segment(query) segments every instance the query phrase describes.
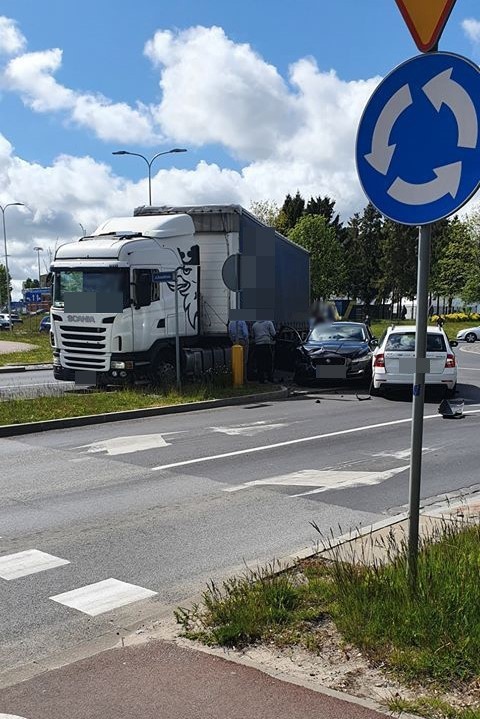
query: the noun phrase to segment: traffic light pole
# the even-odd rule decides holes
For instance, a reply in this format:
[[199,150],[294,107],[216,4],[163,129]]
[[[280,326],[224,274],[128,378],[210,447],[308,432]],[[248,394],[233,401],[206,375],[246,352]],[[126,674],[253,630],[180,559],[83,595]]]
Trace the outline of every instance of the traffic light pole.
[[428,286],[430,263],[431,239],[431,224],[419,227],[417,286],[417,309],[415,347],[415,368],[413,390],[413,402],[411,436],[410,478],[409,485],[409,522],[408,545],[408,569],[410,585],[415,590],[417,580],[419,537],[420,498],[425,393],[425,372],[427,368],[426,351],[427,345],[428,305]]

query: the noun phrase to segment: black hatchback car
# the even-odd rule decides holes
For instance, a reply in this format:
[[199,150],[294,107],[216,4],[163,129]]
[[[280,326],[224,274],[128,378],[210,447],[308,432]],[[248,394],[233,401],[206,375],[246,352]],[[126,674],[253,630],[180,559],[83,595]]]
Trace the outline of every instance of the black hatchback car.
[[[281,354],[288,351],[290,361],[288,363],[294,371],[294,378],[299,384],[333,380],[338,381],[360,380],[371,381],[373,351],[377,345],[377,341],[366,324],[354,322],[334,322],[330,323],[320,323],[313,327],[303,342],[297,334],[297,342],[290,332],[288,344],[289,349],[280,336],[277,340],[277,346]],[[288,369],[284,361],[284,369]]]

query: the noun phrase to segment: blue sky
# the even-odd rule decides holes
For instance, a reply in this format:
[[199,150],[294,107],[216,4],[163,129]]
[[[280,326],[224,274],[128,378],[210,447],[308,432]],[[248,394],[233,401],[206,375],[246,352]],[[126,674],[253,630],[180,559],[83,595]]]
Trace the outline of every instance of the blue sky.
[[[0,31],[0,203],[15,200],[29,201],[30,213],[10,212],[11,262],[16,279],[35,269],[34,244],[51,247],[58,239],[74,239],[80,222],[90,230],[111,214],[130,214],[133,207],[146,201],[145,166],[136,158],[111,157],[112,150],[124,148],[149,154],[174,146],[188,147],[188,153],[162,158],[154,170],[154,202],[177,204],[236,202],[249,206],[254,200],[282,200],[287,191],[334,196],[344,220],[366,203],[354,167],[354,141],[359,118],[369,96],[385,74],[417,51],[393,0],[243,0],[176,0],[162,3],[151,0],[81,0],[4,0],[1,6]],[[458,0],[440,47],[480,60],[480,10],[477,0]],[[471,19],[469,38],[462,22]]]
[[[304,56],[313,56],[322,70],[335,69],[341,78],[348,81],[384,74],[417,51],[393,0],[303,0],[293,3],[282,0],[228,0],[176,0],[172,2],[154,2],[150,0],[84,0],[76,3],[63,0],[15,0],[2,3],[3,14],[15,18],[27,39],[30,52],[59,47],[63,49],[63,65],[55,77],[64,84],[79,90],[100,92],[115,101],[160,100],[158,76],[142,53],[144,45],[157,29],[182,29],[197,25],[220,25],[235,43],[248,43],[269,63],[275,65],[283,76],[287,75],[289,65]],[[50,163],[59,153],[90,154],[102,161],[111,162],[110,152],[116,143],[107,144],[76,128],[66,128],[60,117],[38,116],[24,107],[19,96],[3,96],[1,129],[15,146],[18,153],[32,161]],[[461,28],[463,18],[479,16],[477,0],[458,0],[441,43],[442,49],[472,56],[472,47]],[[174,158],[179,167],[192,167],[200,158],[236,166],[236,162],[218,147],[190,148],[190,155]],[[142,176],[141,163],[122,159],[122,173],[133,178]],[[138,143],[133,149],[139,151],[151,149]]]

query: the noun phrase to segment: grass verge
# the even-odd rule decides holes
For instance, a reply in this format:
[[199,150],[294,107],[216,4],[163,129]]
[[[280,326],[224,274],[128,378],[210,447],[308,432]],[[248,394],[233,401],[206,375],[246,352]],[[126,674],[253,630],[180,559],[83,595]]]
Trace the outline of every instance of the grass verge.
[[191,402],[196,402],[227,397],[233,397],[273,390],[273,386],[251,384],[240,388],[199,386],[195,385],[185,386],[182,392],[173,391],[163,394],[148,393],[130,389],[107,392],[102,391],[87,393],[70,393],[57,396],[44,396],[31,399],[9,399],[0,403],[0,426],[4,425],[107,413],[112,412],[163,406]]
[[[387,562],[345,562],[338,553],[329,563],[316,559],[303,562],[293,571],[273,575],[270,567],[229,580],[220,586],[211,583],[204,592],[202,602],[190,610],[178,609],[176,615],[187,636],[212,644],[239,647],[259,641],[274,642],[278,645],[295,644],[320,653],[322,649],[321,633],[316,631],[324,618],[332,619],[346,641],[356,646],[377,666],[382,665],[409,684],[419,684],[443,692],[468,686],[480,679],[480,606],[479,602],[480,526],[445,522],[440,532],[423,541],[418,566],[418,588],[413,594],[407,582],[407,548],[405,542],[395,543],[392,535],[386,542]],[[453,712],[458,710],[426,699],[433,713],[424,715],[452,719],[480,719],[480,708],[469,714],[440,713],[447,707]]]
[[34,345],[33,349],[26,351],[14,352],[10,352],[6,354],[0,354],[0,366],[19,364],[40,364],[52,362],[52,349],[50,344],[49,333],[45,332],[40,333],[38,329],[40,322],[41,316],[26,317],[23,324],[15,324],[12,332],[3,330],[0,334],[0,340],[27,343]]

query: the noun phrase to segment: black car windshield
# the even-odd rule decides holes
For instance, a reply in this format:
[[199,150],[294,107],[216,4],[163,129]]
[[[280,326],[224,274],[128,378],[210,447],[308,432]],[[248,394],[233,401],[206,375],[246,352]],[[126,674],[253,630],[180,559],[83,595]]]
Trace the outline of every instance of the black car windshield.
[[320,324],[313,328],[308,338],[308,341],[316,342],[337,341],[365,341],[366,339],[363,327],[359,325],[349,324],[345,325],[327,324]]
[[128,270],[122,268],[116,269],[106,269],[106,270],[94,268],[85,270],[76,269],[55,270],[54,277],[54,297],[53,304],[57,307],[64,307],[64,293],[75,292],[122,293],[123,297],[123,308],[127,307],[129,303],[129,279]]
[[[415,332],[397,332],[390,334],[387,340],[385,348],[386,351],[390,351],[415,352]],[[439,332],[438,334],[428,333],[427,336],[427,352],[446,352],[446,347],[444,338]]]

